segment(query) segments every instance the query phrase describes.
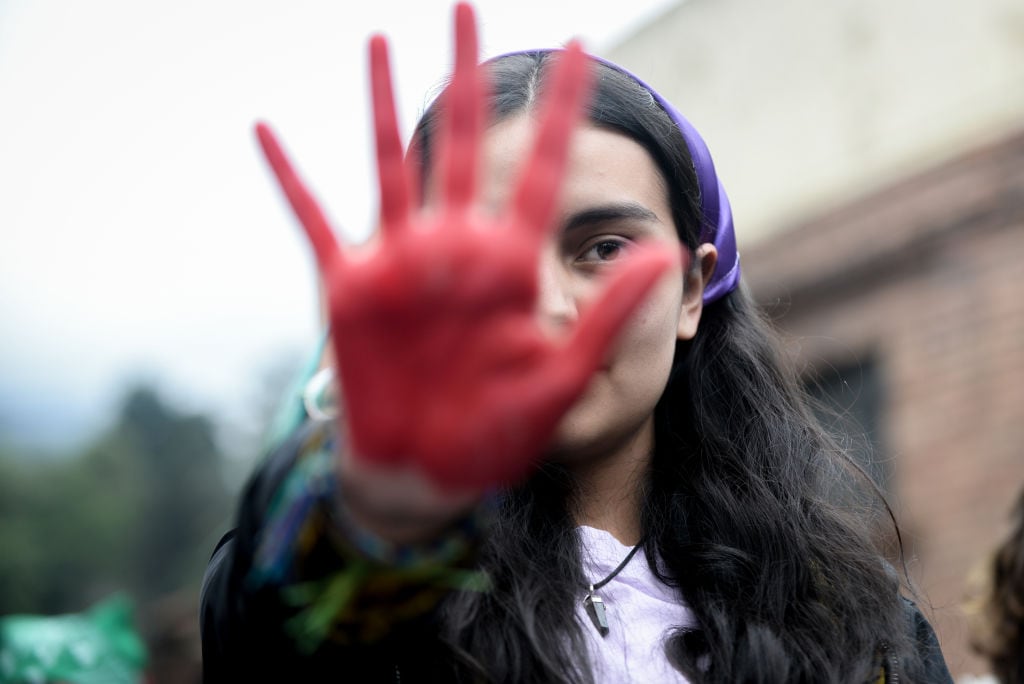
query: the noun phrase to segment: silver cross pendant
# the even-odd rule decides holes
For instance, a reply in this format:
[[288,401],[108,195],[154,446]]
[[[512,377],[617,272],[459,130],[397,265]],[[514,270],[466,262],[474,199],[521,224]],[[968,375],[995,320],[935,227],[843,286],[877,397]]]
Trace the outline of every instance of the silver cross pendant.
[[605,607],[603,600],[595,594],[593,585],[591,585],[588,593],[584,600],[584,605],[588,615],[602,637],[607,636],[609,629]]

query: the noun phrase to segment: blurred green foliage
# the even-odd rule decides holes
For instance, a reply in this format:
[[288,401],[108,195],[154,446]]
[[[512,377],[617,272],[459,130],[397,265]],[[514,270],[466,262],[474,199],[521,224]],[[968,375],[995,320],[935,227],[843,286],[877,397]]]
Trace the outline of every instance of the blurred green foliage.
[[77,611],[115,590],[127,590],[143,603],[185,587],[196,587],[219,532],[226,528],[231,500],[222,480],[222,455],[215,441],[212,422],[204,416],[183,414],[167,405],[152,387],[139,387],[127,393],[113,427],[68,459],[27,460],[0,448],[0,615],[14,613],[56,613]]

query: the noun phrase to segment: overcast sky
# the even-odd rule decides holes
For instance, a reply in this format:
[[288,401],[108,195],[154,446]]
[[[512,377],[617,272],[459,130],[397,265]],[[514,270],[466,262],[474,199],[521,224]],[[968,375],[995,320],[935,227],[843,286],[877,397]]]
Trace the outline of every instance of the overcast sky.
[[[282,354],[310,348],[318,333],[314,271],[306,244],[258,155],[250,130],[257,119],[271,121],[335,222],[355,238],[367,234],[376,200],[369,140],[365,45],[374,30],[389,35],[405,133],[449,67],[451,4],[448,0],[303,1],[193,0],[160,3],[131,0],[0,0],[0,385],[0,434],[56,443],[98,425],[128,380],[149,377],[185,407],[224,415],[240,409],[257,386],[260,371]],[[670,0],[484,0],[478,1],[484,56],[515,49],[556,46],[577,35],[596,52],[674,3]]]

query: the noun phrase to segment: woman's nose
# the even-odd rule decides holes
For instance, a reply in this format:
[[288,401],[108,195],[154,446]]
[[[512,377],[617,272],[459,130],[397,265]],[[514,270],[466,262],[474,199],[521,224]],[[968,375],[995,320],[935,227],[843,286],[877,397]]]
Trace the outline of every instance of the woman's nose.
[[574,293],[572,276],[560,262],[556,254],[546,253],[541,258],[539,267],[537,312],[541,328],[550,334],[559,334],[568,326],[577,321],[578,313],[576,298]]

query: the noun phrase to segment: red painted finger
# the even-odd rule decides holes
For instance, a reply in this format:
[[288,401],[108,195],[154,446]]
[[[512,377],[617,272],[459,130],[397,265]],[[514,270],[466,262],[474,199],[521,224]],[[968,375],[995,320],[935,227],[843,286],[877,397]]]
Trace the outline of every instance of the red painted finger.
[[455,7],[455,63],[452,81],[443,95],[439,147],[439,159],[442,184],[442,196],[449,207],[458,211],[466,209],[473,200],[477,178],[479,147],[484,114],[484,90],[482,73],[478,66],[478,45],[474,13],[470,4],[462,2]]
[[298,176],[269,126],[259,122],[256,127],[256,134],[264,154],[294,212],[305,230],[313,248],[321,273],[326,277],[340,264],[342,257],[338,243],[319,205]]
[[594,371],[600,366],[606,355],[630,317],[663,275],[679,259],[677,255],[661,246],[652,245],[637,248],[610,278],[601,295],[584,310],[568,344],[561,349],[554,362],[556,367],[564,369],[565,373],[559,373],[565,383],[584,385]]
[[382,35],[372,37],[369,46],[371,86],[380,190],[381,229],[385,239],[407,224],[410,208],[410,190],[404,162],[401,137],[399,132],[389,63],[387,41]]
[[535,229],[541,237],[551,228],[553,214],[567,161],[571,133],[578,120],[589,89],[591,74],[588,60],[577,41],[572,41],[558,57],[552,72],[542,107],[539,130],[528,160],[520,177],[512,202],[512,210],[519,222]]

